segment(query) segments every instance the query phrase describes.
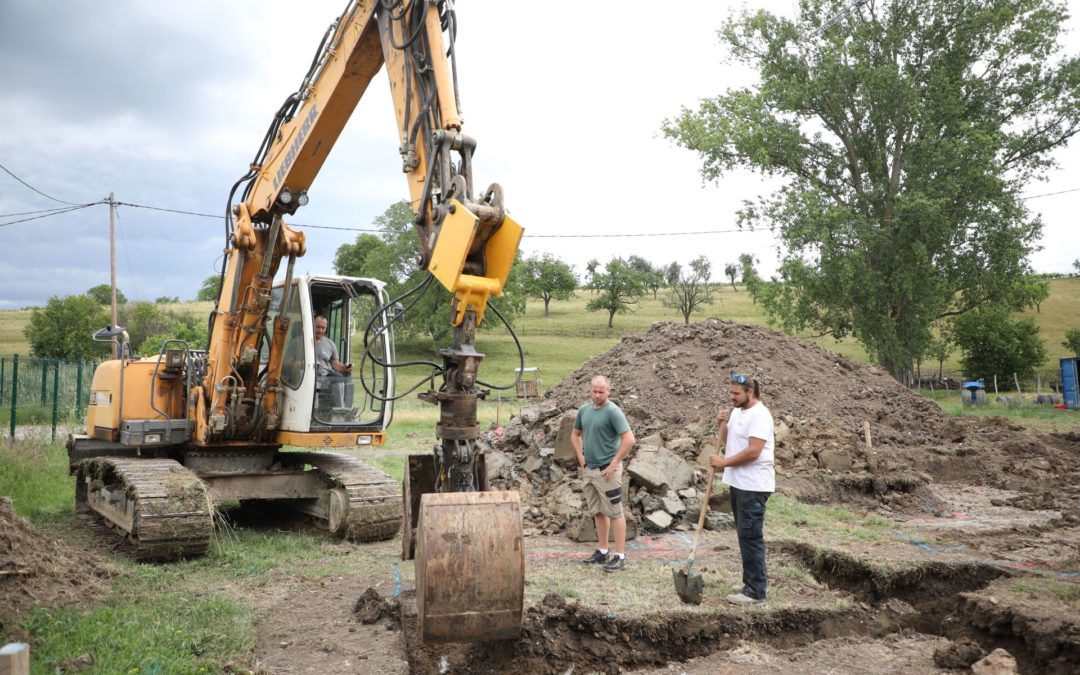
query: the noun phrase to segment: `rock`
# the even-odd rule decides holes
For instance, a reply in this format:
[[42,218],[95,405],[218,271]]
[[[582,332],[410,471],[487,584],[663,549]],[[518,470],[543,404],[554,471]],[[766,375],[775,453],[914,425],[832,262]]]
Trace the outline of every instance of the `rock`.
[[509,476],[510,469],[513,465],[513,461],[506,453],[499,451],[490,451],[485,453],[486,471],[489,479]]
[[519,417],[523,426],[527,427],[531,427],[540,421],[540,412],[538,406],[527,406],[522,408],[519,413]]
[[697,445],[697,441],[693,438],[684,437],[671,440],[666,445],[667,448],[673,452],[682,454],[683,453],[693,452]]
[[663,510],[673,516],[676,516],[685,511],[686,509],[681,499],[674,495],[670,494],[660,499]]
[[645,520],[648,525],[657,530],[662,531],[666,530],[673,524],[673,517],[663,510],[657,510],[645,517]]
[[[575,541],[582,542],[596,542],[598,540],[595,528],[595,522],[592,514],[583,514],[580,518],[570,524],[566,532],[568,537]],[[624,514],[626,518],[627,528],[626,538],[628,541],[636,538],[638,531],[638,523],[632,512],[628,509],[624,509]],[[609,532],[609,540],[611,536]]]
[[552,447],[540,448],[540,457],[553,457],[555,453],[555,449]]
[[664,443],[662,436],[657,432],[646,437],[639,439],[637,443],[640,446],[644,446],[663,447]]
[[852,459],[848,453],[840,450],[821,451],[818,455],[818,462],[821,468],[827,469],[834,472],[841,472],[850,471],[852,464]]
[[559,462],[576,465],[577,461],[576,454],[571,443],[571,438],[573,429],[573,425],[576,417],[576,411],[569,411],[560,418],[558,430],[556,434],[554,459]]
[[[707,469],[709,465],[709,459],[716,451],[716,436],[710,436],[701,439],[700,450],[698,454],[697,465]],[[723,449],[721,448],[718,454],[723,454]]]
[[545,420],[552,417],[558,413],[558,404],[554,401],[545,401],[538,406],[537,412],[539,420]]
[[549,477],[552,483],[560,483],[565,480],[566,474],[557,464],[552,464],[549,469]]
[[705,430],[703,426],[699,423],[691,423],[686,426],[686,432],[691,436],[695,438],[699,437],[703,434]]
[[697,498],[697,490],[692,487],[691,487],[677,491],[678,496],[682,498]]
[[710,511],[706,514],[704,526],[705,530],[715,531],[725,529],[731,529],[735,527],[734,517],[729,513],[725,513]]
[[557,486],[550,494],[547,498],[550,505],[550,512],[560,517],[565,520],[571,519],[581,512],[585,506],[585,501],[582,494],[573,490],[569,484],[564,483]]
[[534,473],[542,467],[543,463],[542,458],[536,455],[533,455],[524,462],[523,469],[528,473]]
[[1010,655],[1005,649],[998,648],[982,659],[971,665],[971,671],[977,675],[1015,675],[1017,672],[1017,664],[1015,658]]
[[677,490],[689,487],[693,478],[693,470],[687,462],[670,451],[665,449],[648,446],[642,446],[628,465],[628,471],[635,481],[652,489],[657,489],[665,485],[671,490]]
[[790,435],[791,431],[789,426],[784,421],[780,421],[774,425],[774,445],[781,445]]
[[983,650],[976,644],[968,640],[957,642],[951,642],[947,645],[936,649],[933,655],[934,663],[941,668],[959,670],[967,670],[984,656]]

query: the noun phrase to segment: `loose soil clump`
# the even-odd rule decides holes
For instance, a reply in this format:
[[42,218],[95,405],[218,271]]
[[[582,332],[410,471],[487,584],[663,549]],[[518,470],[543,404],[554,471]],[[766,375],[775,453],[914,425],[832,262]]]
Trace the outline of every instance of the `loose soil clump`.
[[14,513],[10,500],[0,497],[0,637],[8,633],[22,613],[36,607],[49,607],[55,605],[86,607],[100,602],[109,592],[110,579],[118,574],[117,567],[93,553],[84,550],[71,548],[48,536]]

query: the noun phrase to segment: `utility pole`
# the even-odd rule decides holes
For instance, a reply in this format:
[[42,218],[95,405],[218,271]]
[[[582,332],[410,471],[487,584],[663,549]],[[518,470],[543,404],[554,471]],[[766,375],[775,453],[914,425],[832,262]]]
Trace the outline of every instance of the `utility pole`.
[[[115,224],[116,202],[114,193],[110,192],[109,198],[110,230],[110,281],[111,303],[111,326],[115,327],[117,323],[116,290],[116,269],[115,246]],[[119,344],[116,337],[113,338],[114,348],[114,355],[119,358]]]

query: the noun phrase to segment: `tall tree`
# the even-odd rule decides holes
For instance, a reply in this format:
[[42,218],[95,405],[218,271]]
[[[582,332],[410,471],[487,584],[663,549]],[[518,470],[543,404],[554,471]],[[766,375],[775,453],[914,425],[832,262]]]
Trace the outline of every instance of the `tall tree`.
[[[106,305],[111,305],[111,286],[108,284],[100,284],[87,290],[86,294],[96,300],[99,304]],[[118,305],[126,304],[127,299],[119,288],[116,292],[116,301]]]
[[645,292],[644,277],[621,258],[613,258],[606,265],[603,272],[597,271],[593,277],[593,288],[598,294],[585,306],[588,311],[606,310],[609,314],[608,325],[610,329],[613,325],[613,317],[617,314],[632,312],[632,307]]
[[735,280],[739,272],[739,267],[734,263],[727,263],[724,268],[724,275],[728,278],[733,291],[737,291]]
[[673,261],[663,268],[664,280],[669,287],[675,284],[679,278],[682,271],[681,265],[677,262]]
[[668,297],[663,300],[663,306],[676,309],[683,315],[685,324],[689,324],[689,318],[692,313],[702,311],[705,304],[712,304],[713,300],[712,288],[709,284],[711,275],[711,264],[706,256],[700,256],[689,263],[688,267],[671,286],[668,292]]
[[1080,328],[1070,328],[1065,333],[1065,339],[1062,344],[1069,352],[1075,355],[1080,355]]
[[570,298],[577,286],[577,280],[571,267],[567,264],[548,253],[541,256],[530,257],[523,260],[523,282],[526,293],[531,297],[542,299],[544,303],[544,316],[549,316],[549,304],[552,299],[565,300]]
[[665,123],[665,135],[701,156],[703,178],[716,181],[731,169],[746,167],[787,180],[779,192],[742,207],[740,225],[776,227],[786,252],[779,273],[788,280],[761,294],[769,318],[789,330],[810,328],[839,338],[851,333],[896,377],[903,376],[931,338],[930,326],[940,318],[960,315],[984,304],[1006,301],[1029,269],[1026,258],[1040,235],[1041,223],[1027,211],[1020,192],[1054,163],[1050,153],[1080,130],[1080,59],[1059,53],[1065,5],[1057,0],[870,0],[843,14],[849,0],[800,0],[797,22],[762,11],[730,19],[720,31],[733,59],[758,71],[758,86],[731,90]]
[[748,292],[750,293],[753,304],[757,302],[762,281],[755,268],[756,260],[751,254],[745,253],[739,255],[739,262],[741,279]]
[[45,307],[33,309],[23,332],[30,345],[31,353],[36,356],[75,359],[88,359],[99,358],[108,354],[111,348],[110,344],[94,342],[91,336],[94,331],[109,324],[108,313],[97,300],[85,294],[61,298],[54,296],[49,299]]
[[654,300],[656,299],[659,288],[663,285],[664,279],[664,273],[662,269],[653,266],[650,262],[639,256],[633,255],[628,258],[627,263],[636,271],[641,275],[646,287],[653,293]]

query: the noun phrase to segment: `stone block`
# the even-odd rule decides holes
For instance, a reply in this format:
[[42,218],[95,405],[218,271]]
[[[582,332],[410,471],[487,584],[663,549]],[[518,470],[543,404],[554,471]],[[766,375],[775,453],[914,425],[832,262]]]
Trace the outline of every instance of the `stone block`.
[[648,526],[659,531],[665,531],[673,524],[673,517],[665,511],[661,510],[657,510],[645,517],[645,521]]
[[576,465],[577,461],[576,454],[571,443],[571,438],[573,430],[573,426],[576,415],[576,411],[570,411],[565,414],[561,418],[556,436],[554,457],[556,461],[567,464]]
[[839,472],[850,471],[852,464],[852,460],[850,456],[847,452],[836,450],[823,451],[818,454],[818,462],[820,467],[835,472]]
[[666,449],[647,446],[641,446],[626,469],[636,483],[643,485],[652,489],[658,489],[665,485],[671,490],[679,490],[690,486],[693,478],[693,470],[689,464],[677,455]]

